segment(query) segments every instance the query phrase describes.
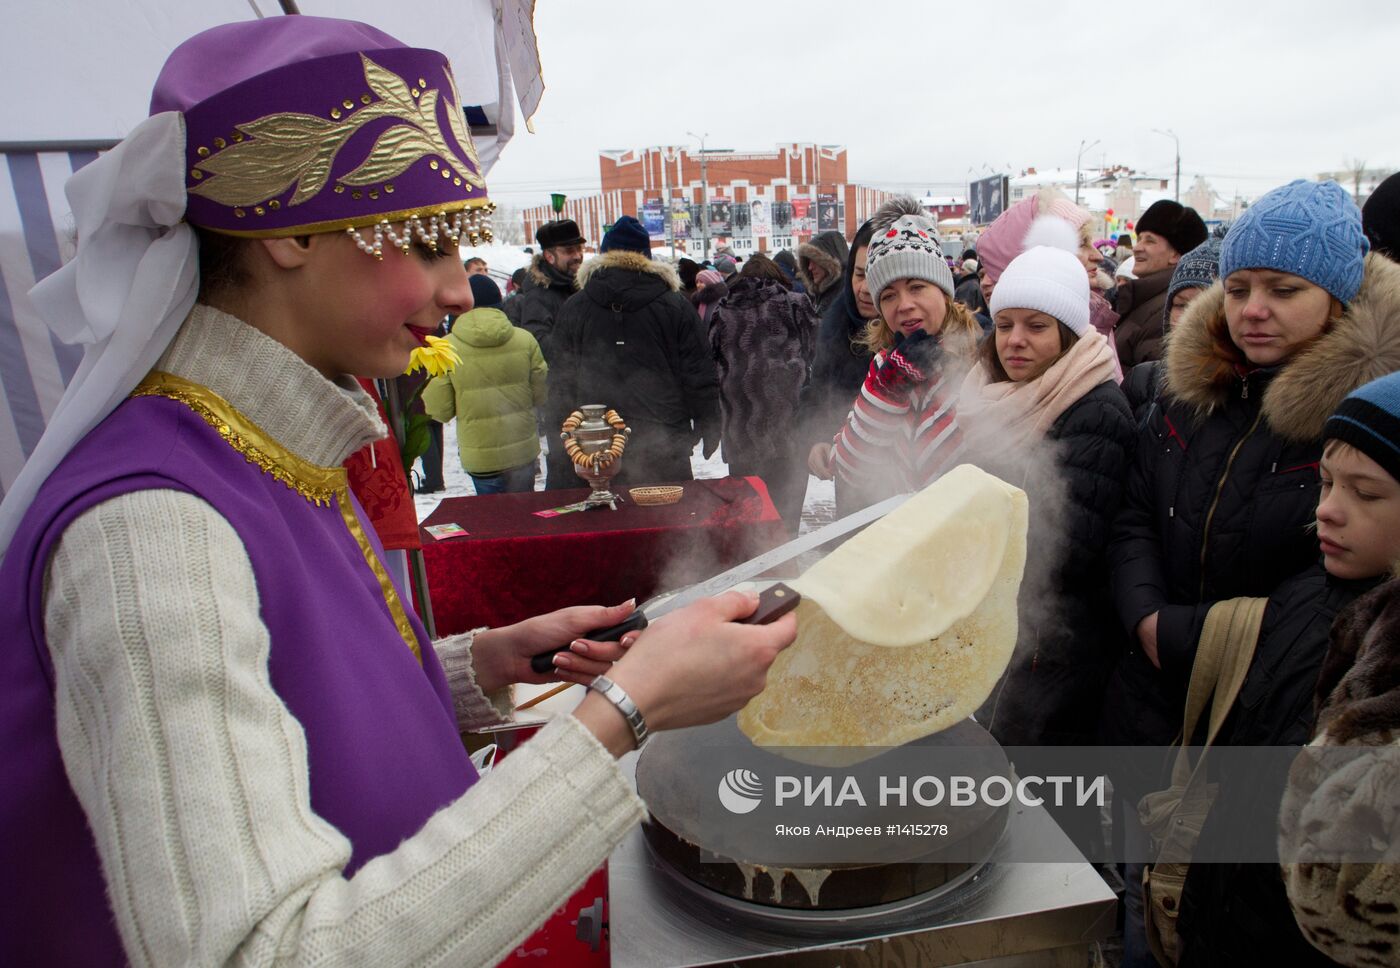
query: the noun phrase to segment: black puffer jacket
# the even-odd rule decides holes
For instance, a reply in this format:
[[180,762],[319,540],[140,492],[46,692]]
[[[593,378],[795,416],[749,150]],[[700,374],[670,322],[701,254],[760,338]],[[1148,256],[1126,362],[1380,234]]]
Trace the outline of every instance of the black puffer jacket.
[[[1116,606],[1130,645],[1111,682],[1105,707],[1104,734],[1110,744],[1166,745],[1180,728],[1186,686],[1205,614],[1214,601],[1240,596],[1264,597],[1317,559],[1317,542],[1310,532],[1318,496],[1322,425],[1346,394],[1370,380],[1400,368],[1400,266],[1370,255],[1360,293],[1330,330],[1279,367],[1242,373],[1231,361],[1224,319],[1224,295],[1219,282],[1193,302],[1168,342],[1159,397],[1147,415],[1109,552]],[[1132,633],[1140,620],[1157,612],[1160,671],[1142,654]],[[1144,774],[1140,790],[1133,778],[1124,778],[1128,797],[1141,796],[1159,780]]]
[[[810,241],[799,246],[797,254],[798,266],[798,276],[814,304],[819,315],[823,315],[833,303],[839,300],[841,291],[848,288],[843,270],[849,259],[849,248],[844,236],[838,231],[830,230],[814,236]],[[812,263],[818,264],[825,274],[820,286],[813,282],[810,272]]]
[[803,391],[801,405],[804,417],[804,438],[808,446],[822,442],[829,443],[842,428],[867,375],[873,354],[859,341],[868,323],[860,314],[858,305],[850,284],[855,252],[849,254],[839,297],[834,299],[820,318],[811,377]]
[[[1015,658],[1007,674],[978,717],[1003,745],[1082,745],[1092,742],[1105,686],[1114,663],[1119,639],[1109,600],[1106,551],[1137,433],[1126,399],[1116,383],[1108,382],[1095,387],[1064,412],[1047,431],[1058,470],[1050,479],[1063,486],[1063,516],[1052,521],[1035,513],[1037,481],[1027,481],[1033,508],[1027,580],[1044,586],[1032,596],[1022,596],[1022,619]],[[1037,559],[1038,549],[1053,549],[1054,560]],[[1043,533],[1052,526],[1059,534]]]
[[801,390],[807,381],[814,354],[817,322],[813,307],[805,295],[793,293],[777,281],[739,276],[731,281],[727,294],[714,306],[709,319],[709,339],[719,378],[725,460],[747,466],[791,452]]
[[[568,300],[558,314],[554,329],[554,356],[550,363],[549,426],[558,427],[571,411],[583,404],[604,404],[618,411],[632,430],[617,481],[621,484],[648,484],[692,478],[690,456],[696,442],[703,436],[708,452],[718,445],[719,415],[715,368],[698,314],[679,290],[679,281],[674,268],[636,253],[617,250],[587,261],[579,270],[580,291]],[[563,481],[562,486],[577,486],[577,481]]]
[[515,326],[526,329],[536,338],[547,362],[552,362],[552,332],[558,312],[575,291],[574,281],[546,261],[543,253],[535,255],[529,268],[526,285],[519,294],[503,303],[502,309]]
[[[1331,578],[1319,564],[1281,585],[1269,599],[1252,664],[1238,698],[1216,741],[1219,746],[1303,746],[1312,736],[1315,691],[1334,619],[1342,609],[1382,582],[1383,578],[1349,582]],[[1303,938],[1292,913],[1277,863],[1191,864],[1182,900],[1179,929],[1183,944],[1181,966],[1290,965],[1332,965]],[[1278,816],[1286,777],[1280,774],[1276,783],[1261,783],[1257,778],[1239,779],[1222,770],[1216,797],[1202,832],[1199,849],[1208,852],[1213,841]]]

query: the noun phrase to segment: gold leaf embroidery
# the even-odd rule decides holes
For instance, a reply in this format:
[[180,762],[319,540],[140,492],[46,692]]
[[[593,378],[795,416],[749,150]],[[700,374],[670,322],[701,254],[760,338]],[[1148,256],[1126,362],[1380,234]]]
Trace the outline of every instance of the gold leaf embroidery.
[[[400,122],[380,134],[365,160],[339,181],[356,186],[376,183],[398,176],[423,157],[436,156],[471,185],[484,189],[486,182],[449,147],[437,120],[438,89],[428,90],[415,100],[406,81],[361,54],[367,85],[379,99],[340,121],[294,112],[272,114],[237,126],[240,132],[253,136],[199,162],[198,168],[209,176],[188,191],[227,206],[251,206],[281,194],[294,184],[297,188],[286,204],[295,206],[313,197],[325,188],[337,156],[354,134],[378,118],[391,117]],[[479,161],[464,122],[460,102],[447,106],[452,130],[468,159],[479,168]],[[444,72],[454,100],[458,98],[451,72]]]
[[383,101],[393,106],[394,113],[402,115],[417,115],[417,103],[411,95],[408,84],[401,78],[372,61],[365,55],[361,54],[367,82],[372,92]]
[[385,130],[380,136],[369,156],[359,167],[340,177],[340,181],[349,185],[363,185],[385,181],[394,178],[428,153],[435,153],[436,149],[420,129],[401,123]]

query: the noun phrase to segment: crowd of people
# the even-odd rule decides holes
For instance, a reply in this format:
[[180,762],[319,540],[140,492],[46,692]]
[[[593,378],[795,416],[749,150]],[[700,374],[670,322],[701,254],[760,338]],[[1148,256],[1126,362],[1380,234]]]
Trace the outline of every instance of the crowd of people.
[[[580,637],[628,617],[635,605],[584,606],[432,641],[381,564],[382,549],[343,482],[342,461],[385,432],[375,405],[353,377],[393,378],[442,322],[462,364],[423,389],[427,412],[455,423],[461,458],[481,494],[532,488],[540,445],[579,404],[606,402],[632,426],[623,482],[687,480],[695,447],[763,480],[790,531],[796,531],[810,474],[834,480],[839,515],[973,462],[1027,491],[1031,517],[1016,658],[976,717],[1004,745],[1106,744],[1167,749],[1182,730],[1201,655],[1223,652],[1251,659],[1228,713],[1210,732],[1216,744],[1394,746],[1400,726],[1400,582],[1400,194],[1393,177],[1360,210],[1337,184],[1296,181],[1268,193],[1216,238],[1189,207],[1158,201],[1105,253],[1090,234],[1091,215],[1051,188],[1010,207],[957,263],[945,258],[936,225],[913,199],[894,198],[849,237],[827,230],[790,253],[664,262],[635,218],[619,218],[592,256],[573,221],[542,226],[533,262],[508,297],[456,245],[484,196],[445,59],[364,25],[308,16],[225,24],[181,44],[157,78],[150,119],[73,179],[78,255],[34,292],[56,330],[100,332],[49,430],[0,508],[0,606],[15,646],[0,650],[1,864],[17,883],[0,912],[0,962],[22,964],[495,963],[551,913],[645,813],[615,760],[655,731],[713,722],[745,706],[795,632],[795,617],[748,627],[757,598],[736,592],[695,604],[615,644]],[[1339,775],[1298,770],[1278,789],[1221,780],[1200,839],[1222,836],[1231,817],[1278,826],[1283,864],[1192,864],[1177,895],[1162,895],[1154,864],[1125,866],[1124,965],[1145,965],[1166,938],[1179,964],[1395,964],[1397,867],[1326,861],[1356,833],[1394,841],[1400,780],[1387,758]],[[587,684],[588,697],[483,776],[467,756],[458,733],[508,718],[513,682]],[[1130,859],[1150,855],[1150,828],[1137,806],[1164,785],[1165,761],[1146,754],[1114,774],[1113,836]],[[392,149],[287,121],[366,86],[384,95],[345,124],[403,124],[423,134]],[[294,151],[276,179],[243,139],[212,138],[274,119]],[[1062,815],[1066,833],[1089,850],[1105,834],[1094,817]],[[376,164],[397,173],[385,193],[344,187]],[[573,469],[549,447],[547,487],[575,487]],[[567,641],[549,676],[530,671],[530,658]],[[259,233],[245,232],[254,194]]]
[[[1298,181],[1271,191],[1215,237],[1192,208],[1160,200],[1137,219],[1135,235],[1095,241],[1090,214],[1050,187],[1006,210],[958,262],[944,257],[935,224],[913,199],[895,198],[850,237],[827,231],[792,252],[739,258],[724,248],[709,262],[657,263],[641,225],[621,218],[592,260],[548,242],[582,245],[571,221],[544,226],[528,289],[512,301],[551,354],[549,426],[590,394],[619,405],[638,433],[637,474],[683,480],[691,447],[721,448],[732,473],[761,477],[794,534],[810,475],[835,479],[838,514],[932,482],[956,463],[973,462],[1028,491],[1033,509],[1017,657],[977,717],[1004,746],[1107,744],[1167,748],[1180,736],[1191,676],[1213,607],[1240,598],[1266,600],[1258,624],[1235,630],[1230,648],[1254,647],[1249,673],[1216,742],[1225,745],[1303,745],[1313,737],[1314,705],[1336,700],[1318,684],[1333,619],[1354,601],[1386,583],[1400,550],[1400,426],[1400,269],[1391,260],[1395,178],[1362,213],[1337,184]],[[1298,928],[1278,865],[1198,864],[1174,899],[1180,964],[1231,964],[1265,953],[1279,962],[1326,962],[1328,928]],[[1153,848],[1137,804],[1164,784],[1163,763],[1146,756],[1117,769],[1111,830],[1081,811],[1056,815],[1074,841],[1096,855],[1109,835],[1116,856],[1147,857]],[[1125,965],[1148,964],[1152,893],[1143,889],[1144,862],[1125,866]],[[1212,817],[1277,817],[1285,791],[1238,788],[1224,781]]]

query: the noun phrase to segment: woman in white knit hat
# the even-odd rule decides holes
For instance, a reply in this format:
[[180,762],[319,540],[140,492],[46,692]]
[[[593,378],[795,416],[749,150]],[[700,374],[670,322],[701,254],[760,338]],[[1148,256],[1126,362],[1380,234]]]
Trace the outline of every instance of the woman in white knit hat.
[[[964,435],[963,460],[978,464],[1026,490],[1032,503],[1026,581],[1033,594],[1023,595],[1018,650],[1009,670],[978,716],[1003,745],[1085,745],[1093,742],[1103,690],[1111,669],[1113,621],[1105,553],[1136,433],[1128,402],[1114,380],[1114,348],[1090,323],[1090,294],[1086,271],[1074,252],[1076,242],[1072,227],[1052,218],[1027,236],[1032,246],[1008,265],[992,294],[993,337],[983,343],[979,362],[963,382],[957,408]],[[1056,817],[1085,852],[1094,849],[1100,831],[1097,816],[1087,811],[1058,811]],[[1062,247],[1035,245],[1039,241],[1058,242]]]
[[866,284],[879,314],[868,326],[862,342],[876,355],[844,426],[831,443],[814,447],[809,457],[809,470],[823,478],[838,476],[864,504],[901,491],[924,487],[954,465],[961,441],[954,404],[958,382],[945,374],[951,364],[960,374],[971,361],[981,329],[968,309],[954,300],[953,274],[945,261],[934,224],[914,198],[902,196],[885,203],[871,220],[875,229],[867,251]]

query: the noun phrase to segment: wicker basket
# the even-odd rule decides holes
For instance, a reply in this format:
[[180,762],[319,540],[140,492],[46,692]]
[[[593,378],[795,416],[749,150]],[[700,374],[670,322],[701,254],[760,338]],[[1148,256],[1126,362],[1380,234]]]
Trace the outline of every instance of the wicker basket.
[[669,486],[649,486],[630,488],[629,493],[635,504],[647,506],[656,505],[666,505],[676,503],[680,500],[684,492],[683,486],[671,485]]

